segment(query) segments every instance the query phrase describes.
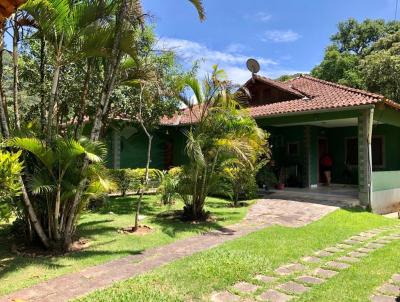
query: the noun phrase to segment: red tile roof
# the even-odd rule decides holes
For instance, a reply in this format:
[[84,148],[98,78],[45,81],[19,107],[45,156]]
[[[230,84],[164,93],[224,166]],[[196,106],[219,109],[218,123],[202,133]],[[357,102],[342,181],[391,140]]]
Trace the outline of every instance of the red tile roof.
[[[322,80],[306,75],[302,75],[286,82],[281,82],[275,81],[259,76],[256,79],[273,86],[298,96],[298,99],[250,107],[251,116],[257,118],[298,112],[302,112],[322,110],[329,110],[341,108],[362,106],[371,104],[384,103],[396,109],[400,109],[400,104],[387,99],[384,96]],[[185,109],[172,118],[165,118],[160,122],[164,125],[186,125],[195,122],[190,120],[189,109]]]

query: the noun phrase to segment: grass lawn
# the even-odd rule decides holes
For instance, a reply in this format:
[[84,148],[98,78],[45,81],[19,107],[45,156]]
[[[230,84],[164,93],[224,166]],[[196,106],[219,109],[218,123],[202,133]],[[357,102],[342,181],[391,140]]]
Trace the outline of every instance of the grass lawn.
[[47,258],[30,258],[18,256],[10,252],[10,246],[12,242],[9,238],[9,226],[0,224],[0,296],[37,283],[66,273],[80,270],[85,267],[94,265],[125,256],[138,253],[146,249],[170,243],[176,240],[240,221],[247,212],[248,207],[235,208],[231,207],[229,202],[221,199],[211,198],[207,199],[207,208],[216,219],[212,222],[194,224],[186,223],[176,220],[164,218],[156,215],[164,212],[176,209],[182,209],[183,205],[178,202],[172,206],[161,206],[159,202],[159,196],[146,196],[144,202],[141,213],[147,217],[140,223],[151,226],[154,230],[152,233],[144,235],[121,234],[116,231],[124,227],[132,226],[134,219],[133,213],[136,197],[114,198],[109,200],[104,207],[94,212],[88,212],[82,215],[79,226],[79,236],[90,239],[91,245],[88,249],[61,257]]
[[[399,222],[365,212],[338,210],[313,223],[301,228],[289,228],[276,226],[262,230],[214,248],[177,261],[146,274],[123,282],[117,283],[111,288],[93,293],[79,301],[85,302],[96,301],[183,301],[208,300],[210,292],[227,289],[238,281],[248,281],[255,282],[253,278],[257,273],[272,274],[275,269],[281,265],[297,261],[303,256],[310,255],[315,251],[335,244],[361,231],[383,226],[395,224]],[[374,252],[350,269],[343,271],[325,283],[315,287],[301,298],[301,301],[366,301],[375,288],[390,278],[393,273],[400,272],[399,250],[400,241],[394,241],[383,248]]]

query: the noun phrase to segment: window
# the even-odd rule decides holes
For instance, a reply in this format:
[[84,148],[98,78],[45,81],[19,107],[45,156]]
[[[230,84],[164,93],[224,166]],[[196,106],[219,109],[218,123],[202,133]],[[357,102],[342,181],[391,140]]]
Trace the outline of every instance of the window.
[[372,140],[371,144],[372,156],[372,162],[374,167],[383,167],[384,165],[384,141],[383,137],[373,137]]
[[[384,141],[383,137],[378,136],[372,138],[371,146],[372,156],[372,163],[374,167],[384,167]],[[352,166],[358,165],[358,138],[346,138],[346,164]]]
[[299,143],[297,142],[293,142],[295,143],[288,143],[288,155],[290,155],[295,156],[299,154]]

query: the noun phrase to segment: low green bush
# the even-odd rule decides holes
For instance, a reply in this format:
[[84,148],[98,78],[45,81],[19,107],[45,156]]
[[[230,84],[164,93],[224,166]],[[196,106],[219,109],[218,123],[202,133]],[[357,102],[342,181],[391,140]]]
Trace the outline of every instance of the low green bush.
[[0,220],[4,219],[5,220],[9,219],[11,216],[13,208],[15,201],[15,197],[19,196],[21,191],[21,187],[19,181],[20,176],[22,169],[22,164],[19,159],[21,152],[15,153],[11,153],[0,150]]
[[[112,177],[116,183],[117,187],[116,191],[121,193],[124,197],[128,191],[138,191],[141,187],[144,181],[145,177],[145,168],[131,169],[110,169],[111,178]],[[153,188],[157,189],[160,185],[163,177],[163,172],[157,169],[149,169],[149,188]]]
[[178,167],[176,167],[169,170],[169,171],[164,174],[162,181],[158,189],[158,192],[161,196],[161,202],[165,205],[174,203],[174,199],[175,199],[179,196],[178,192],[178,188],[181,174],[182,174],[182,168]]

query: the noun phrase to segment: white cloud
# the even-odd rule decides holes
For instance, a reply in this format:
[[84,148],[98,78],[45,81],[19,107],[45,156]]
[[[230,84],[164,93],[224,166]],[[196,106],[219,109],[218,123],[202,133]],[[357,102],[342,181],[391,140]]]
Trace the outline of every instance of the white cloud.
[[255,16],[255,19],[262,22],[268,22],[270,19],[271,21],[272,15],[269,14],[265,12],[260,11],[262,12],[258,12]]
[[262,11],[261,11],[254,14],[248,14],[244,15],[244,18],[247,20],[261,22],[267,22],[271,20],[272,19],[272,15],[266,12]]
[[297,40],[302,37],[301,36],[301,35],[291,30],[269,30],[265,32],[264,33],[262,37],[262,41],[267,42],[265,41],[270,41],[278,43],[287,42],[292,42]]
[[247,50],[249,50],[249,47],[243,44],[239,43],[231,43],[226,47],[225,51],[229,53],[242,53]]
[[[176,53],[178,57],[186,67],[190,67],[195,61],[199,61],[199,77],[201,78],[206,74],[210,72],[213,65],[218,64],[219,68],[224,69],[228,76],[228,78],[237,84],[244,84],[251,76],[245,65],[247,60],[252,55],[245,55],[244,52],[248,49],[245,45],[239,44],[232,44],[227,46],[224,51],[212,49],[203,44],[189,40],[168,38],[163,38],[158,41],[157,45],[157,49],[172,50]],[[286,74],[307,73],[307,71],[294,70],[280,66],[276,61],[268,58],[256,57],[261,66],[261,74],[273,79],[277,78],[282,75]]]
[[[194,62],[199,61],[199,76],[201,77],[210,72],[213,65],[218,64],[219,67],[225,70],[230,80],[238,84],[242,84],[250,78],[250,73],[245,66],[247,59],[252,56],[243,54],[246,48],[244,45],[238,44],[232,44],[227,47],[225,51],[221,51],[210,48],[203,44],[189,40],[169,38],[163,38],[158,41],[157,46],[158,49],[173,50],[186,66],[190,67]],[[263,68],[279,64],[270,58],[256,57]]]
[[[204,45],[199,43],[183,39],[163,38],[158,41],[157,47],[162,49],[166,49],[173,50],[177,55],[188,63],[196,61],[213,61],[213,64],[245,64],[249,57],[242,54],[237,53],[233,52],[225,52],[211,49]],[[277,64],[274,60],[258,57],[260,64],[269,65]]]

